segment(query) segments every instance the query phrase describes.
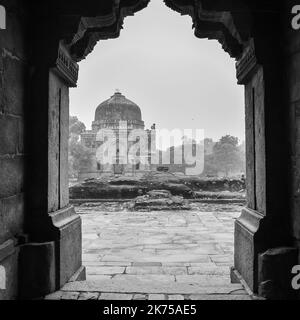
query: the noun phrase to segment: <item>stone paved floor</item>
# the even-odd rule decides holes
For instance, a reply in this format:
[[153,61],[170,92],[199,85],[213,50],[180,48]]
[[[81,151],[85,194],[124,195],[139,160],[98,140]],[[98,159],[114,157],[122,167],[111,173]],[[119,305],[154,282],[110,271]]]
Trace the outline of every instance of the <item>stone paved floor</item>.
[[170,299],[241,300],[250,299],[241,284],[230,284],[230,268],[233,264],[233,236],[234,220],[239,216],[241,207],[237,205],[209,205],[194,203],[192,211],[129,212],[124,205],[111,203],[107,204],[82,206],[76,208],[77,212],[81,214],[83,226],[83,263],[86,267],[87,275],[87,281],[79,282],[70,282],[60,291],[47,297],[50,299],[148,299],[159,300]]

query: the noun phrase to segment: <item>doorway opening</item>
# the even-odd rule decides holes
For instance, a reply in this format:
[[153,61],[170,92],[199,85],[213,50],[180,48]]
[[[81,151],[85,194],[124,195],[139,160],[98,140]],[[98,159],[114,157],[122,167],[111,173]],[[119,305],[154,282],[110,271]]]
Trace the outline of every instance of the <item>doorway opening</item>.
[[[196,39],[191,32],[189,18],[180,17],[160,3],[152,1],[148,8],[125,22],[125,28],[119,40],[100,42],[87,60],[82,62],[78,89],[71,91],[69,157],[70,199],[83,220],[83,263],[87,268],[87,280],[128,282],[150,287],[153,283],[162,285],[167,283],[174,287],[174,295],[178,287],[189,288],[195,284],[217,294],[221,285],[228,294],[242,287],[230,284],[229,267],[233,265],[233,235],[234,219],[239,216],[241,208],[245,203],[245,166],[243,88],[236,85],[234,62],[220,47],[217,42]],[[146,166],[142,161],[141,147],[135,154],[137,161],[122,163],[120,120],[136,129],[145,132],[147,137],[146,160],[152,155],[154,146],[157,161]],[[202,152],[199,169],[196,173],[192,170],[194,166],[184,161],[184,147],[191,150],[192,157],[198,151]],[[116,152],[113,163],[108,165],[100,161],[99,156],[110,152],[101,148],[105,143],[109,146],[114,144]],[[163,136],[175,130],[176,135],[169,135],[167,140],[159,140],[159,129]],[[109,129],[113,139],[109,136],[103,137],[98,133],[102,129]],[[198,139],[184,134],[194,132],[201,129]],[[139,139],[129,141],[137,143]]]

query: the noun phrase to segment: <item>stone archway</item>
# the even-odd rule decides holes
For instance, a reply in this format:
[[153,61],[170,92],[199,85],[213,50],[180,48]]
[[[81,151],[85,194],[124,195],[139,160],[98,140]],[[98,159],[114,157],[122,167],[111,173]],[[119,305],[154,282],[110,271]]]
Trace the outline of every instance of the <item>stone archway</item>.
[[[30,242],[24,245],[21,255],[21,263],[26,266],[29,256],[35,256],[43,277],[47,277],[48,281],[40,288],[32,287],[30,277],[23,271],[20,276],[21,286],[21,296],[30,297],[48,293],[60,287],[76,273],[76,278],[84,277],[84,269],[81,264],[81,220],[69,203],[68,195],[67,158],[69,87],[75,87],[79,71],[77,62],[85,58],[93,49],[97,41],[119,36],[124,18],[146,7],[150,0],[99,1],[91,0],[74,3],[70,1],[52,1],[46,8],[37,2],[31,8],[32,18],[31,23],[33,54],[30,62],[32,67],[30,98],[31,109],[28,113],[28,142],[29,155],[27,185],[28,193],[26,199],[28,214],[25,215],[25,232],[30,235]],[[278,34],[282,34],[282,30],[273,22],[281,20],[280,7],[274,7],[270,12],[267,1],[257,1],[165,0],[166,5],[182,14],[187,14],[192,17],[196,38],[218,39],[224,50],[237,60],[237,77],[239,83],[245,85],[246,109],[247,176],[248,204],[237,221],[235,231],[235,268],[254,292],[258,292],[258,255],[268,249],[292,244],[292,237],[289,226],[290,222],[286,215],[290,207],[289,178],[285,168],[291,168],[288,139],[289,131],[288,116],[282,107],[285,97],[283,90],[283,70],[278,68],[278,64],[283,58],[283,52],[277,48]]]

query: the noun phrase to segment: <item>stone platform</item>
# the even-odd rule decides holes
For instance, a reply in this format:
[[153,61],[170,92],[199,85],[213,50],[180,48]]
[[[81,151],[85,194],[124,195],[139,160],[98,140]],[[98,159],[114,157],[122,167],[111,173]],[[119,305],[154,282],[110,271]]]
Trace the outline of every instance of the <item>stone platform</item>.
[[76,211],[81,214],[83,226],[83,262],[87,270],[87,281],[79,282],[71,282],[64,286],[62,290],[46,297],[50,299],[150,299],[163,300],[167,299],[240,300],[251,299],[241,284],[231,284],[230,279],[230,268],[233,264],[233,233],[234,221],[240,214],[241,207],[236,205],[212,205],[196,203],[191,203],[191,211],[159,211],[141,212],[129,211],[125,205],[108,203],[106,207],[103,203],[97,207],[97,204],[77,207]]

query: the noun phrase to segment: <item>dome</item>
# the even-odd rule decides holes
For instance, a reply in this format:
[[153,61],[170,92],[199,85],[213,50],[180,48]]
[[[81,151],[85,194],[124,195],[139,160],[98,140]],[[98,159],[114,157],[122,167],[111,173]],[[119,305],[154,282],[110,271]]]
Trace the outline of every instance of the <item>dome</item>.
[[142,122],[141,110],[138,105],[128,99],[117,90],[114,95],[109,99],[101,103],[97,108],[95,112],[95,121],[98,122],[127,121]]

